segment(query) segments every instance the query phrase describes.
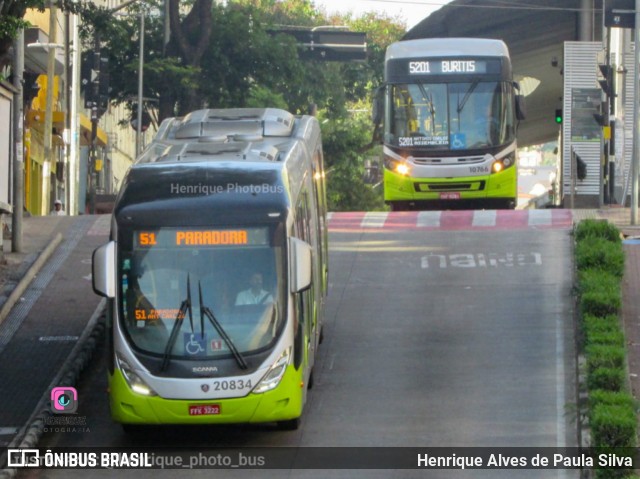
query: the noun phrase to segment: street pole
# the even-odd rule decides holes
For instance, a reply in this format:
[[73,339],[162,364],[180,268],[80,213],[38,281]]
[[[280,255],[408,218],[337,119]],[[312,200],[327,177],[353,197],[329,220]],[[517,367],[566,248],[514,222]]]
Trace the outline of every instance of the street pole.
[[41,215],[47,215],[49,210],[50,182],[51,161],[52,153],[53,104],[53,94],[55,75],[56,36],[57,30],[57,8],[54,0],[50,0],[49,5],[49,39],[47,69],[47,84],[45,114],[44,129],[44,159],[42,173],[42,187],[41,210]]
[[640,118],[638,104],[640,97],[640,23],[640,0],[636,0],[635,5],[635,27],[634,34],[635,38],[634,59],[634,120],[632,166],[631,170],[632,180],[631,211],[631,216],[630,221],[631,225],[638,225],[638,177],[640,162]]
[[12,252],[22,252],[23,248],[22,244],[23,234],[22,222],[23,218],[24,200],[23,124],[23,83],[24,61],[24,30],[21,28],[14,42],[14,50],[12,70],[13,70],[13,82],[16,92],[13,99],[13,135],[14,139],[13,162],[13,200],[12,223]]
[[[89,157],[89,214],[95,214],[96,195],[97,185],[97,173],[96,169],[97,155],[97,147],[96,143],[99,118],[98,110],[99,94],[99,83],[95,81],[91,84],[92,92],[91,123],[91,137]],[[101,43],[99,33],[95,31],[94,61],[94,72],[100,72],[100,51]]]
[[64,71],[63,75],[65,107],[65,134],[63,135],[65,147],[64,177],[65,191],[65,200],[64,202],[67,216],[72,213],[70,208],[71,200],[71,170],[70,166],[71,150],[71,91],[70,86],[71,74],[70,63],[71,59],[70,48],[71,41],[70,37],[71,33],[71,28],[70,13],[65,11],[64,32]]
[[139,58],[138,87],[137,123],[136,127],[135,148],[135,153],[136,159],[140,154],[141,150],[142,128],[143,100],[143,95],[144,51],[145,23],[144,25],[144,9],[140,9],[140,27]]

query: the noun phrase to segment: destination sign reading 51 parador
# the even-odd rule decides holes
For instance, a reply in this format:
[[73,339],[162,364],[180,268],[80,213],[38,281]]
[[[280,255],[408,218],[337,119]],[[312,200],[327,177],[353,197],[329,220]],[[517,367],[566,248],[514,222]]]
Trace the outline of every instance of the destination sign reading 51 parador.
[[144,249],[161,247],[165,248],[198,247],[245,246],[269,245],[268,228],[253,228],[224,229],[166,228],[150,231],[137,231],[134,236],[136,248]]

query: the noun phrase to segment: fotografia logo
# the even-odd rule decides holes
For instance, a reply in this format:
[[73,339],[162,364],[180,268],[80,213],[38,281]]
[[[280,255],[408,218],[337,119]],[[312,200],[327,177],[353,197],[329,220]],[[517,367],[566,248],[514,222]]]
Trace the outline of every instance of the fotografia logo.
[[52,389],[51,394],[51,409],[53,413],[62,414],[71,414],[76,412],[78,407],[78,394],[76,389],[72,387],[57,387]]

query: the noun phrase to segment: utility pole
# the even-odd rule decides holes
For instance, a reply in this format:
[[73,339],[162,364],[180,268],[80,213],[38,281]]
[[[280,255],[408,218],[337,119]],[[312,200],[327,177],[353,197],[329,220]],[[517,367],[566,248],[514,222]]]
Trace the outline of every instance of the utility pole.
[[13,101],[13,136],[14,140],[13,159],[13,200],[12,223],[12,252],[22,252],[23,248],[22,244],[23,230],[22,226],[24,203],[24,172],[23,149],[23,83],[24,61],[24,30],[21,28],[14,42],[14,50],[12,70],[13,70],[13,85],[16,91]]
[[65,145],[64,177],[65,189],[65,206],[67,215],[71,215],[71,170],[70,165],[71,151],[72,147],[71,142],[71,91],[69,87],[71,78],[70,63],[71,58],[70,51],[70,37],[71,31],[70,13],[65,11],[64,24],[64,71],[63,75],[65,107],[65,135],[63,136]]
[[143,100],[143,83],[144,61],[144,44],[145,30],[144,15],[145,13],[143,8],[140,9],[140,26],[139,57],[138,86],[137,124],[136,126],[135,147],[135,153],[137,159],[141,152],[142,128]]
[[636,0],[635,5],[635,22],[634,35],[635,39],[634,58],[634,122],[633,141],[632,166],[631,170],[632,180],[631,211],[631,217],[630,221],[631,225],[638,225],[638,175],[640,171],[640,118],[638,104],[640,97],[640,66],[640,0]]
[[[99,118],[98,108],[99,98],[99,83],[97,79],[90,84],[92,91],[91,120],[91,130],[89,158],[89,210],[90,214],[95,214],[95,210],[97,182],[97,173],[96,169],[97,155],[97,150],[96,143]],[[94,41],[94,47],[93,66],[94,74],[98,75],[100,68],[100,35],[96,30]]]
[[49,210],[50,180],[52,149],[53,107],[53,95],[55,75],[56,36],[57,28],[57,8],[54,0],[49,0],[49,38],[47,70],[47,85],[44,130],[44,158],[42,178],[41,214],[47,215]]

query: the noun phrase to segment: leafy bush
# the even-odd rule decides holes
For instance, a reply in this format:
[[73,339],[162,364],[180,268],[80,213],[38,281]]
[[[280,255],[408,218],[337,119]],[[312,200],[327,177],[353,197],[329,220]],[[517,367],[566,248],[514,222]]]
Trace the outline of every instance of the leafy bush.
[[593,442],[593,446],[598,447],[633,447],[635,444],[636,426],[636,418],[633,409],[619,405],[604,404],[600,403],[593,408],[590,415],[590,420]]
[[621,369],[598,368],[589,372],[587,378],[587,386],[590,391],[600,389],[602,390],[618,392],[623,390],[625,382],[625,371]]
[[578,243],[576,250],[576,263],[578,270],[582,270],[594,268],[607,272],[618,278],[622,278],[624,271],[624,254],[621,243],[614,243],[604,238],[591,236]]
[[620,332],[621,330],[620,321],[617,315],[597,316],[589,314],[583,314],[583,325],[584,329],[587,333],[587,335],[595,333],[599,333]]
[[580,222],[575,229],[575,238],[578,243],[589,237],[599,237],[615,243],[621,242],[620,231],[612,224],[604,220],[595,220],[589,219]]
[[589,405],[593,408],[599,404],[602,404],[628,407],[632,410],[637,410],[637,406],[635,398],[627,392],[610,391],[600,390],[592,390],[589,395]]
[[595,331],[587,329],[586,338],[586,345],[605,345],[614,346],[621,349],[625,347],[625,339],[624,334],[621,330],[603,331]]
[[593,344],[586,347],[587,363],[588,371],[593,371],[599,368],[609,368],[613,369],[617,368],[624,369],[625,359],[625,351],[623,347],[609,345]]
[[604,316],[618,313],[621,308],[621,299],[620,292],[602,291],[590,291],[582,294],[580,303],[582,311],[592,314]]

